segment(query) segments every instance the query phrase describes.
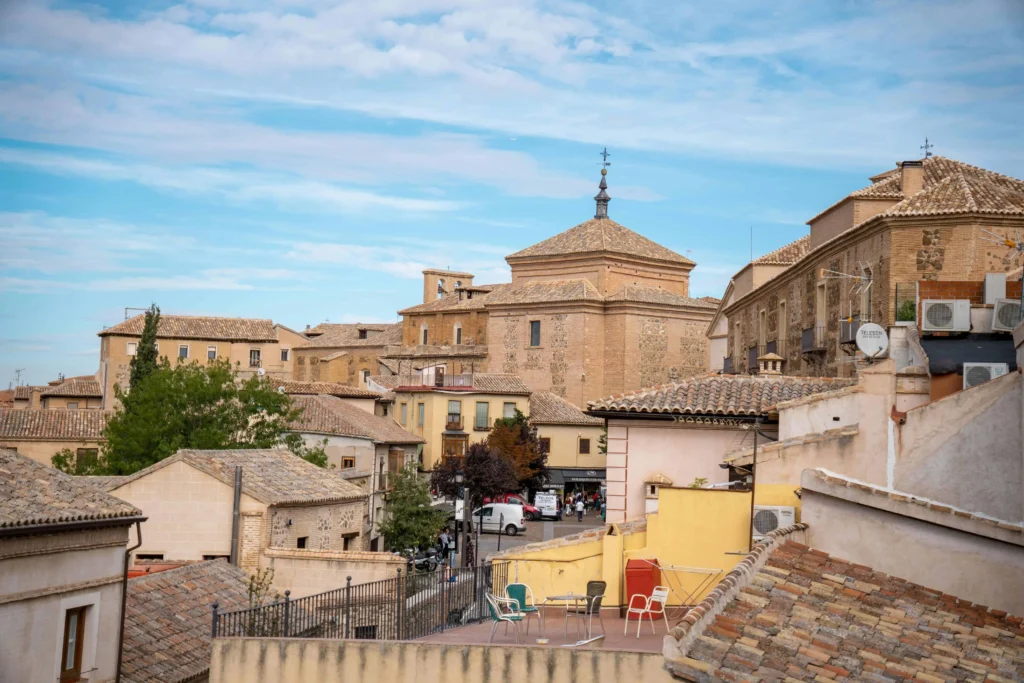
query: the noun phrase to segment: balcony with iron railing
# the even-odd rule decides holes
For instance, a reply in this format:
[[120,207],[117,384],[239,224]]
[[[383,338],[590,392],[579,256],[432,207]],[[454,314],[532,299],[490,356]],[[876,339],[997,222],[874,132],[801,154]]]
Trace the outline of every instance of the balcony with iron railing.
[[448,413],[446,421],[446,431],[463,431],[463,419],[461,414],[454,414]]
[[723,358],[723,374],[735,374],[733,359],[730,355]]
[[860,315],[854,315],[849,318],[840,321],[840,335],[839,340],[841,344],[851,344],[856,342],[857,333],[861,326],[870,320],[862,319]]
[[825,327],[823,324],[802,330],[801,339],[801,351],[804,353],[812,353],[826,351],[826,342]]

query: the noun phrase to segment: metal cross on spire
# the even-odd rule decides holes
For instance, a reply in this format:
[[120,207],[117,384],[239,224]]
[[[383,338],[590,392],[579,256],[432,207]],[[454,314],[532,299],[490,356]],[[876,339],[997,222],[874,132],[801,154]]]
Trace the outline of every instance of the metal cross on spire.
[[611,198],[607,192],[607,184],[606,179],[607,171],[607,167],[612,164],[606,160],[610,155],[605,147],[601,153],[603,160],[601,163],[601,178],[599,186],[599,192],[595,199],[597,207],[595,217],[597,219],[608,218],[608,203]]
[[920,149],[924,150],[926,159],[933,155],[929,150],[935,147],[931,143],[930,145],[927,137],[926,137],[924,145],[920,146]]
[[610,155],[606,148],[606,146],[600,154],[602,156],[603,160],[601,164],[602,167],[606,168],[611,165],[611,162],[608,162],[607,159]]

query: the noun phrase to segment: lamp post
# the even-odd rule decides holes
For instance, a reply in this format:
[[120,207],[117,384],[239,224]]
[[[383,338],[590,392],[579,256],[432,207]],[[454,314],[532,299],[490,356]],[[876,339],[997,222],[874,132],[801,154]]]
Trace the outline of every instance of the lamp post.
[[461,567],[467,566],[466,561],[466,550],[468,546],[468,522],[471,512],[470,507],[468,485],[466,485],[463,473],[460,472],[455,474],[455,482],[462,486],[463,506],[462,532],[459,544],[461,559]]
[[753,433],[753,449],[752,462],[750,470],[751,486],[750,518],[748,551],[752,551],[753,547],[754,527],[755,503],[756,472],[757,450],[759,429],[757,421],[752,425]]

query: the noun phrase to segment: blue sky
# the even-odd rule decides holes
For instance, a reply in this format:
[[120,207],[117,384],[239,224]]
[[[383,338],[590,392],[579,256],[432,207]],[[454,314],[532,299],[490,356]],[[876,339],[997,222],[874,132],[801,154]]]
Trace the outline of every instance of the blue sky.
[[449,267],[476,273],[479,282],[508,280],[503,256],[568,228],[593,215],[600,148],[611,151],[611,217],[694,260],[693,295],[717,295],[751,252],[763,253],[803,235],[805,220],[901,159],[918,157],[926,134],[941,154],[1023,178],[1024,5],[1010,0],[869,2],[548,2],[544,0],[306,0],[71,3],[0,0],[0,387],[22,367],[26,383],[96,371],[99,330],[124,319],[124,308],[158,303],[165,312],[272,318],[296,329],[319,322],[395,320],[398,309],[418,302],[423,267]]

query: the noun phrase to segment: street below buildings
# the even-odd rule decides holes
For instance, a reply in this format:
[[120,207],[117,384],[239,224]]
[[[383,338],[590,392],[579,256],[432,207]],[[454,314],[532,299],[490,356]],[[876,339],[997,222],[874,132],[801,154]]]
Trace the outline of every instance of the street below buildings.
[[[502,551],[512,548],[553,538],[558,538],[603,525],[599,512],[588,511],[582,522],[577,522],[575,516],[571,518],[564,518],[562,522],[552,521],[538,521],[526,522],[527,531],[514,536],[500,535],[500,547]],[[483,557],[498,551],[499,541],[499,534],[488,533],[480,535],[480,546],[478,556]],[[549,524],[551,528],[550,536],[546,537],[545,528]]]

